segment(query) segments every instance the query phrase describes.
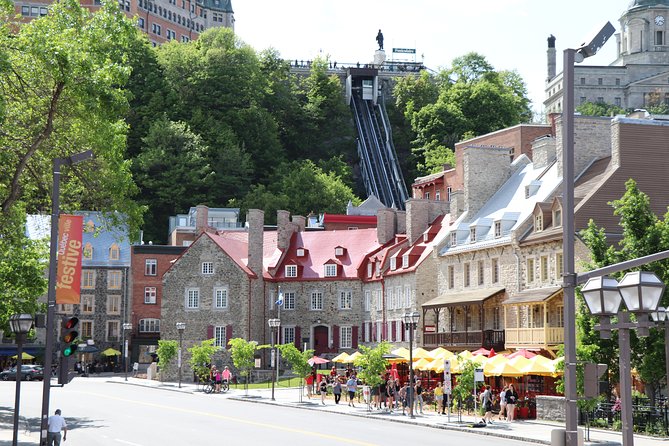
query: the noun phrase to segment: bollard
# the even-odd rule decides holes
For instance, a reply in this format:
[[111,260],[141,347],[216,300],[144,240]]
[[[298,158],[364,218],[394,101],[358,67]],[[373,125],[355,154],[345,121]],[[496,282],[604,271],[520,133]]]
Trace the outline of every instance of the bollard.
[[566,430],[564,429],[554,429],[552,430],[551,431],[551,446],[565,446],[566,440]]

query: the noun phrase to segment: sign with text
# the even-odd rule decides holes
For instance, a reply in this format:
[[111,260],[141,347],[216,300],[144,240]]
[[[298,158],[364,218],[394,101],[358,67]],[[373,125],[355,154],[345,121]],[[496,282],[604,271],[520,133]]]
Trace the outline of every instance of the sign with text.
[[476,368],[474,372],[474,381],[477,382],[483,382],[484,380],[484,369],[482,368]]
[[60,214],[58,226],[57,259],[56,296],[56,304],[80,304],[81,269],[82,255],[82,238],[83,216]]
[[416,49],[406,48],[393,48],[393,53],[413,54],[417,53],[416,52]]
[[444,379],[443,383],[444,393],[447,395],[451,395],[452,391],[451,380],[451,361],[449,360],[444,360]]

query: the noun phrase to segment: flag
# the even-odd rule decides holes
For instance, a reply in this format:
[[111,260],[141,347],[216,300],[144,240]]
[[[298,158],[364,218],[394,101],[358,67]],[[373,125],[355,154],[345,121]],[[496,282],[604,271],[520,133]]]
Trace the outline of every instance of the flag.
[[80,304],[80,298],[82,247],[83,216],[60,214],[58,224],[57,265],[56,288],[56,304]]
[[280,291],[279,290],[278,297],[278,298],[276,302],[274,303],[278,306],[282,306],[283,304],[283,293]]

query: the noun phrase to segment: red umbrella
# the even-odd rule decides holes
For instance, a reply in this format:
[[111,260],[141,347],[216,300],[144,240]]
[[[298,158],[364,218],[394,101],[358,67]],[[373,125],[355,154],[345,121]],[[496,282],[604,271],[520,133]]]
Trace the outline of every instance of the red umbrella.
[[524,349],[520,349],[515,352],[511,354],[508,355],[507,358],[511,359],[518,356],[522,356],[528,359],[532,358],[532,357],[536,356],[536,353],[534,353],[528,350]]
[[309,365],[313,366],[319,364],[324,364],[330,362],[329,360],[316,356],[314,356],[307,361]]
[[473,352],[472,351],[472,355],[479,355],[488,356],[490,352],[490,351],[482,347],[477,350]]
[[488,358],[491,358],[495,356],[496,355],[496,351],[495,353],[494,348],[491,348],[488,355]]

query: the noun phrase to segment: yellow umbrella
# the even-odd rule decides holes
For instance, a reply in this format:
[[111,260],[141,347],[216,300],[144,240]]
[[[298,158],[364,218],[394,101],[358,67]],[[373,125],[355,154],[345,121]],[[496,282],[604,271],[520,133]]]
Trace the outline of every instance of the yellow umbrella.
[[470,359],[475,356],[469,351],[468,350],[464,350],[456,355],[460,358],[466,359]]
[[101,353],[102,355],[107,356],[118,356],[122,354],[121,352],[115,349],[111,348],[108,348],[102,352]]
[[520,369],[526,374],[531,375],[551,376],[555,375],[555,365],[553,361],[541,355],[537,355],[532,358],[528,359],[526,365]]
[[487,376],[492,376],[491,372],[494,368],[495,367],[502,363],[507,363],[509,360],[505,356],[501,355],[496,355],[488,359],[485,364],[484,369],[484,374]]
[[418,359],[428,359],[432,360],[433,358],[428,351],[420,347],[414,350],[413,351],[413,360],[415,361]]
[[518,356],[509,360],[509,364],[515,368],[523,372],[525,371],[523,370],[528,364],[530,360],[522,356]]
[[339,363],[345,363],[346,361],[350,356],[348,353],[344,352],[341,353],[334,358],[333,357],[332,362]]
[[390,352],[396,355],[400,356],[407,360],[409,359],[409,351],[408,349],[404,347],[400,347]]
[[489,376],[501,376],[516,377],[523,376],[523,372],[514,367],[507,362],[501,362],[496,365],[489,370]]
[[456,356],[455,354],[448,350],[442,349],[442,351],[435,353],[436,348],[435,350],[434,350],[430,352],[435,359],[451,359],[455,357]]
[[485,356],[481,355],[476,355],[469,358],[468,359],[470,360],[481,365],[485,364],[487,362],[489,358]]
[[442,359],[437,358],[427,364],[425,370],[430,370],[438,373],[442,373],[444,370],[444,360]]
[[415,369],[423,371],[429,370],[430,369],[426,367],[433,361],[431,361],[425,358],[421,358],[414,362],[413,367]]
[[[29,360],[34,359],[34,356],[31,355],[25,352],[22,352],[22,360]],[[18,354],[11,357],[13,359],[17,359],[18,355]]]
[[352,354],[344,361],[342,362],[347,363],[354,363],[356,359],[363,355],[359,352],[357,351]]
[[447,352],[447,350],[442,347],[438,347],[434,349],[429,351],[429,352],[433,358],[437,358],[437,357],[445,352]]

